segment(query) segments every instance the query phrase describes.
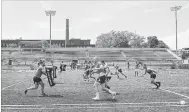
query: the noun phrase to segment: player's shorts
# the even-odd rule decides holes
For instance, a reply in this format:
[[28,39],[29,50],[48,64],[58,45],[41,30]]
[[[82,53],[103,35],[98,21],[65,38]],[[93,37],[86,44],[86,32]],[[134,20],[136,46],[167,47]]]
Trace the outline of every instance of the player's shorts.
[[34,84],[37,83],[37,84],[42,81],[42,79],[38,77],[33,77]]
[[86,73],[84,74],[89,75],[90,73],[90,71],[88,70],[84,72]]
[[122,69],[118,69],[118,72],[122,73]]
[[110,82],[111,76],[106,76],[107,83],[109,80]]
[[86,70],[85,73],[86,75],[90,75],[93,71],[94,70]]
[[154,78],[156,78],[156,74],[151,74],[150,78],[156,79]]
[[139,72],[139,69],[135,69],[135,72]]
[[105,83],[106,80],[106,76],[104,75],[102,76],[101,76],[96,80],[101,84]]

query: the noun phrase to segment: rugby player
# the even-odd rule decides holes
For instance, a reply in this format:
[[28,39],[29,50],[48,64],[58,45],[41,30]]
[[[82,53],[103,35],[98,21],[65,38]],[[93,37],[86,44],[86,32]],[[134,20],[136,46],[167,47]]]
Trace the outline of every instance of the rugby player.
[[102,90],[107,92],[111,94],[112,94],[113,98],[114,99],[117,94],[117,93],[105,87],[106,81],[106,77],[105,66],[103,62],[99,62],[100,67],[98,68],[94,68],[94,69],[99,71],[99,75],[97,79],[94,84],[96,92],[96,97],[92,98],[94,100],[100,100],[99,92],[99,88],[97,87],[101,86]]
[[60,64],[60,72],[65,71],[66,71],[66,65],[64,65],[63,60]]
[[139,72],[139,64],[136,60],[135,71],[135,77],[138,76]]
[[88,63],[86,61],[85,66],[85,71],[83,75],[83,77],[85,81],[88,80],[89,82],[90,69],[90,67]]
[[123,73],[121,68],[119,68],[118,64],[115,66],[113,66],[117,69],[116,70],[115,74],[111,73],[111,75],[117,75],[117,78],[120,79],[119,74],[118,76],[119,72],[121,74],[126,78],[128,77],[124,74]]
[[33,76],[34,86],[32,87],[30,87],[26,89],[24,93],[27,94],[28,90],[34,90],[38,89],[38,86],[41,85],[41,91],[43,96],[47,95],[44,93],[44,86],[45,86],[41,78],[42,74],[46,75],[45,68],[45,62],[44,61],[40,61],[39,64],[39,66],[36,73],[35,74],[34,78]]
[[151,81],[152,82],[150,83],[155,85],[157,89],[161,86],[161,82],[157,82],[155,81],[157,72],[151,69],[147,69],[147,67],[145,63],[143,68],[145,69],[145,74],[143,74],[143,77],[146,73],[150,74]]

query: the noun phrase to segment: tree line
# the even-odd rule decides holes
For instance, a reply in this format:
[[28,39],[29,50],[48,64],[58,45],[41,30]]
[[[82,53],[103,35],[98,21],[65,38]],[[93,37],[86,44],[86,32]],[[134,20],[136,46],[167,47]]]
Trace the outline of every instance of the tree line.
[[126,31],[113,31],[113,30],[107,33],[102,34],[97,37],[96,46],[98,48],[169,48],[163,41],[159,40],[158,40],[157,36],[149,36],[146,38],[143,36],[141,36],[132,32]]

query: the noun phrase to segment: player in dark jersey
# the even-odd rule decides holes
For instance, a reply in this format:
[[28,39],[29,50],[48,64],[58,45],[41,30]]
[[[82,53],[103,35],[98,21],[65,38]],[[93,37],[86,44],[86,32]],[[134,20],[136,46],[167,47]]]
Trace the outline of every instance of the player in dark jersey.
[[130,70],[130,64],[128,60],[127,65],[127,69]]
[[60,64],[60,72],[65,71],[66,71],[66,66],[63,62],[63,60]]
[[90,67],[88,63],[86,63],[85,66],[84,70],[85,70],[83,74],[83,77],[85,81],[88,80],[89,82],[90,69]]
[[150,74],[151,82],[151,84],[154,84],[157,88],[157,89],[161,86],[161,82],[157,82],[155,81],[157,72],[151,69],[147,69],[147,67],[144,63],[145,74],[143,74],[143,77],[146,73]]
[[117,68],[116,69],[116,70],[115,74],[111,73],[111,75],[117,75],[117,78],[120,79],[119,74],[118,76],[119,72],[121,74],[126,78],[128,77],[124,74],[123,73],[121,67],[120,69],[118,65],[117,65],[113,67]]
[[110,71],[109,67],[107,63],[104,62],[106,61],[101,61],[101,62],[104,67],[105,72],[104,70],[106,78],[105,85],[106,88],[110,89],[110,86],[108,84],[109,80],[110,82],[111,76],[109,76],[107,75],[111,72]]
[[89,78],[91,78],[95,80],[96,80],[95,77],[92,76],[94,73],[92,69],[94,68],[94,66],[90,60],[88,63],[85,63],[85,73],[84,71],[83,77],[85,81],[88,80],[89,82]]

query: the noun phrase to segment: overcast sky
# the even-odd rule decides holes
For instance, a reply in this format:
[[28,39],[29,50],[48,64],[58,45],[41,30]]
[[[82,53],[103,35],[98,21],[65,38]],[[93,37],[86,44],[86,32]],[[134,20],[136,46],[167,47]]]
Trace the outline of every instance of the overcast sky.
[[178,48],[189,47],[189,1],[137,1],[72,1],[9,1],[4,1],[2,4],[2,39],[18,39],[20,36],[23,39],[49,39],[49,17],[46,16],[45,11],[49,9],[56,10],[56,15],[52,19],[52,39],[65,39],[65,28],[66,18],[70,19],[70,38],[91,39],[91,43],[95,43],[96,37],[102,33],[106,33],[112,30],[120,31],[123,30],[127,30],[133,32],[136,30],[136,33],[142,36],[157,36],[161,40],[168,44],[172,49],[175,49],[175,19],[174,12],[170,11],[171,6],[181,5],[182,9],[178,13]]

